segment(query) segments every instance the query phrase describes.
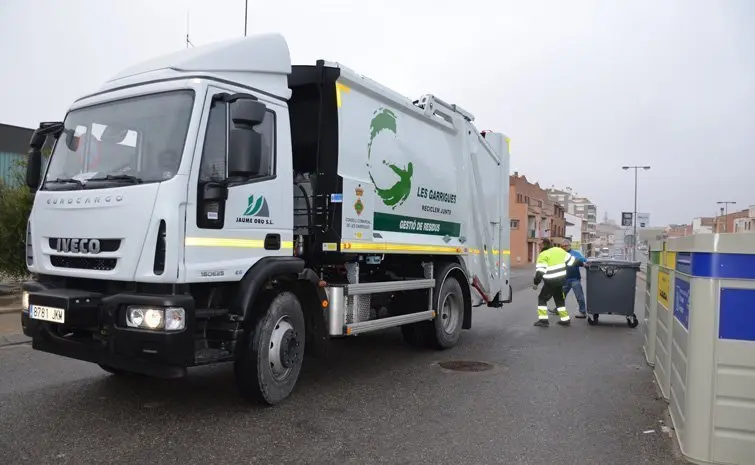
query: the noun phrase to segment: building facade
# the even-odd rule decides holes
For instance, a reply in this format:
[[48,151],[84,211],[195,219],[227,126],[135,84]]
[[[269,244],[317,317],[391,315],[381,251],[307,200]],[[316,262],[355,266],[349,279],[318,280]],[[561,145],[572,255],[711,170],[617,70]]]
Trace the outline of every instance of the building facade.
[[29,142],[34,131],[31,129],[5,124],[0,124],[0,182],[9,185],[15,184],[18,179],[19,164],[25,159],[29,148]]
[[562,190],[551,187],[546,190],[546,194],[551,201],[556,202],[563,206],[565,213],[581,218],[583,220],[581,224],[582,232],[580,241],[583,245],[584,250],[587,250],[586,245],[596,241],[598,235],[597,230],[597,206],[591,202],[588,198],[576,195],[570,187],[568,187]]
[[753,207],[724,215],[720,215],[714,219],[714,226],[713,230],[718,233],[734,232],[738,232],[736,229],[735,224],[746,225],[747,223],[746,219],[753,218],[752,214]]
[[525,176],[515,172],[510,178],[510,213],[511,231],[510,242],[512,267],[526,266],[534,263],[540,251],[540,239],[547,237],[556,237],[561,238],[566,235],[566,228],[565,209],[561,204],[549,198],[547,191],[541,188],[538,183],[531,183]]
[[565,229],[565,237],[571,241],[573,249],[582,250],[583,240],[583,219],[575,215],[569,213],[565,213],[565,220],[566,224]]

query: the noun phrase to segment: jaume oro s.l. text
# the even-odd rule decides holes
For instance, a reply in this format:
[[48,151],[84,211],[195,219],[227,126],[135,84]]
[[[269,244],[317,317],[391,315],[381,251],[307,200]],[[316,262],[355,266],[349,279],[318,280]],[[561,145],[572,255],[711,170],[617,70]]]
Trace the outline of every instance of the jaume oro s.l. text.
[[441,202],[450,203],[456,203],[456,194],[433,190],[425,187],[420,186],[417,190],[417,197]]
[[445,215],[451,215],[452,213],[451,209],[446,208],[442,208],[435,206],[423,204],[421,207],[422,211],[430,213],[435,213]]
[[417,231],[436,232],[440,232],[440,224],[435,222],[412,220],[402,220],[399,224],[399,229],[403,231]]

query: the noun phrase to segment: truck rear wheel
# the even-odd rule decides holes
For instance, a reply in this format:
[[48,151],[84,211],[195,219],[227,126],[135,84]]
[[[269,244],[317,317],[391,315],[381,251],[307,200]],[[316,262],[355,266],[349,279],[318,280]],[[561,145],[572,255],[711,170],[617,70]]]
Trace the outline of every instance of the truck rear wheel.
[[285,399],[293,390],[301,370],[305,345],[305,322],[300,302],[292,292],[282,292],[273,298],[264,314],[258,320],[253,330],[245,335],[239,356],[234,365],[237,386],[244,397],[270,405],[274,405]]
[[459,339],[461,333],[464,315],[465,299],[460,282],[452,275],[447,275],[439,290],[436,294],[436,316],[432,322],[431,333],[431,338],[432,344],[438,349],[447,349],[456,345]]

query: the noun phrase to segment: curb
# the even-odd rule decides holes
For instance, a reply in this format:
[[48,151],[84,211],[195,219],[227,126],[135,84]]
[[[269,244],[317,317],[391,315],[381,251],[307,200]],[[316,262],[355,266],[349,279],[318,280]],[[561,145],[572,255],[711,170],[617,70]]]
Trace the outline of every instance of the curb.
[[17,306],[0,307],[0,314],[20,313],[22,309],[20,305],[19,306],[15,307]]
[[0,336],[0,348],[4,347],[21,345],[22,344],[30,343],[32,340],[28,337],[23,334],[11,334],[4,336]]

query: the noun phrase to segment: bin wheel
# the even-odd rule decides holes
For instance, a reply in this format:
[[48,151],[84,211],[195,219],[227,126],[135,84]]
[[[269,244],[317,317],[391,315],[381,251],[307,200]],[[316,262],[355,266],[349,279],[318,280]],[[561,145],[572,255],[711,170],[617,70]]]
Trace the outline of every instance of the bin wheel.
[[630,328],[635,328],[638,326],[639,322],[636,316],[637,315],[632,315],[631,318],[627,318],[627,323]]
[[588,316],[587,320],[589,325],[597,325],[599,322],[599,315],[595,314],[591,315],[588,315]]

